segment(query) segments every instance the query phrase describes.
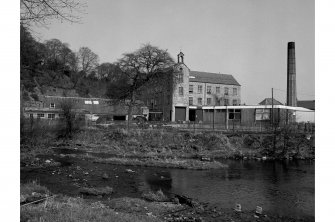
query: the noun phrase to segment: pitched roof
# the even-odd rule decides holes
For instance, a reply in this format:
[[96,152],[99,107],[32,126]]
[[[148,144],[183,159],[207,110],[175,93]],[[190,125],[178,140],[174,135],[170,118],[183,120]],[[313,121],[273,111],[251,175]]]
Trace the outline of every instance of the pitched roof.
[[305,100],[301,101],[297,101],[297,106],[299,107],[303,107],[308,109],[315,110],[315,100]]
[[[264,100],[259,103],[259,105],[272,105],[272,98],[265,98]],[[284,105],[275,99],[273,99],[273,105]]]
[[190,77],[189,81],[192,82],[197,82],[212,83],[216,84],[235,85],[240,86],[240,85],[232,75],[226,74],[213,73],[205,72],[194,71],[190,71]]

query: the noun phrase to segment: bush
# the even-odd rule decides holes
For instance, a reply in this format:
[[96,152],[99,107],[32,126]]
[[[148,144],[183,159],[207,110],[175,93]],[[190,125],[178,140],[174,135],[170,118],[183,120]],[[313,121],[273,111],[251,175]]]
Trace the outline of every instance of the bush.
[[169,200],[162,191],[160,188],[157,192],[150,191],[146,193],[144,193],[142,194],[142,198],[143,198],[149,201],[164,202]]

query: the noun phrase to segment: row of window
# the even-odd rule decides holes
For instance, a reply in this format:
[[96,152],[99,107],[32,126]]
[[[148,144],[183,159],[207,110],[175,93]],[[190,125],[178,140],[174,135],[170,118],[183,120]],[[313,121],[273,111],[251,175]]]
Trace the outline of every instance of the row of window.
[[[193,94],[194,92],[193,85],[189,85],[189,94]],[[184,95],[184,92],[183,87],[179,87],[179,95],[182,96]],[[212,88],[211,86],[207,86],[207,94],[212,94]],[[229,95],[229,89],[228,87],[224,87],[224,95]],[[198,85],[198,94],[202,94],[202,85]],[[233,96],[237,96],[237,88],[233,88]],[[220,87],[216,87],[216,91],[215,92],[216,94],[220,94]]]
[[[198,85],[197,89],[197,93],[202,95],[203,89],[202,85]],[[194,87],[193,85],[189,85],[189,93],[192,94],[194,93]],[[207,94],[212,94],[212,86],[207,86]],[[216,86],[218,87],[215,87],[215,92],[216,94],[220,94],[220,88],[221,90],[220,86]],[[229,89],[228,87],[224,87],[224,93],[225,95],[229,95]],[[237,88],[233,88],[233,96],[237,96]]]
[[[88,104],[99,105],[99,101],[96,101],[86,100],[85,99],[84,104]],[[55,103],[50,103],[50,108],[55,108]]]
[[[50,119],[55,119],[55,114],[48,113],[47,116],[47,118]],[[37,113],[37,118],[45,118],[46,116],[44,113]],[[33,114],[30,114],[30,118],[33,118]],[[61,114],[59,114],[59,117],[61,117]]]
[[[239,109],[228,109],[228,119],[231,120],[240,120],[241,118],[241,110]],[[204,112],[213,112],[213,110],[206,110],[205,108]],[[224,110],[216,110],[216,112],[224,112]]]
[[[189,105],[203,105],[203,103],[202,98],[198,98],[197,100],[197,104],[194,103],[194,101],[193,97],[189,97]],[[214,105],[231,105],[229,103],[229,99],[224,99],[222,104],[221,101],[217,102],[219,103]],[[207,98],[206,105],[213,105],[212,102],[212,98]],[[232,104],[233,106],[237,106],[238,104],[238,100],[234,99],[233,101],[232,99]]]

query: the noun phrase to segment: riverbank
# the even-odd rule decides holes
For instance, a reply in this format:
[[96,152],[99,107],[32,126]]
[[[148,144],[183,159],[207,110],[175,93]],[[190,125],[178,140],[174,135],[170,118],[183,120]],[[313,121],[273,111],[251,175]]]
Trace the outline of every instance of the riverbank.
[[175,130],[153,129],[149,130],[137,129],[132,129],[129,132],[123,129],[106,129],[93,128],[89,129],[81,130],[75,134],[72,139],[62,139],[47,133],[40,139],[34,137],[35,143],[30,143],[27,139],[21,143],[21,162],[28,162],[34,159],[37,155],[53,153],[54,148],[68,148],[80,152],[102,153],[100,157],[106,158],[106,156],[122,158],[155,158],[160,160],[165,159],[188,159],[211,160],[214,158],[237,159],[314,159],[314,153],[315,149],[314,140],[314,135],[308,134],[297,134],[286,131],[277,132],[275,135],[251,134],[224,134],[221,132],[204,132],[200,133],[186,132]]
[[54,195],[44,187],[35,182],[21,185],[21,208],[20,221],[51,221],[55,222],[66,221],[124,221],[135,222],[150,221],[154,222],[167,221],[234,221],[238,222],[247,221],[313,221],[313,218],[307,218],[297,219],[272,215],[268,215],[264,213],[257,214],[253,211],[243,211],[239,212],[233,209],[229,210],[225,210],[206,203],[201,203],[184,196],[174,196],[169,198],[160,191],[153,193],[154,197],[159,193],[165,197],[162,199],[152,198],[148,199],[124,197],[123,198],[103,199],[98,200],[94,199],[78,197],[71,197],[59,194]]

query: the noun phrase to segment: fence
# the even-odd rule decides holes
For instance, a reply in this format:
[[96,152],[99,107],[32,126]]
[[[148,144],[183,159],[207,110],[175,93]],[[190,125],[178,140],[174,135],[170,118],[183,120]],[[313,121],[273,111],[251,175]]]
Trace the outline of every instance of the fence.
[[[314,133],[315,127],[313,123],[291,123],[287,125],[283,124],[274,126],[273,128],[271,124],[257,124],[250,126],[238,124],[230,124],[227,129],[225,124],[200,123],[193,122],[181,123],[176,123],[156,121],[141,122],[141,123],[136,122],[132,121],[129,128],[146,129],[158,129],[186,131],[195,131],[199,132],[212,131],[216,131],[226,133],[236,133],[240,132],[249,133],[247,132],[256,133],[273,133],[274,130],[279,131],[289,127],[291,132],[302,133]],[[127,121],[115,121],[108,124],[96,124],[97,127],[114,128],[127,128]]]

